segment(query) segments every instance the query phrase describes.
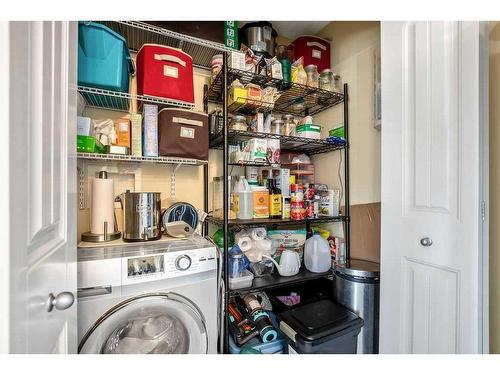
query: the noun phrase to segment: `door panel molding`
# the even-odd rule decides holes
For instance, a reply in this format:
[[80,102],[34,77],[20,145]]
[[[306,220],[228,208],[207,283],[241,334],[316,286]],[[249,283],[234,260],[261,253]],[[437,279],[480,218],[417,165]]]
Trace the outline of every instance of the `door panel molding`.
[[459,111],[459,101],[461,96],[459,79],[460,57],[459,29],[455,22],[408,22],[404,27],[402,35],[402,83],[403,99],[402,116],[403,172],[405,184],[403,190],[403,216],[409,215],[417,211],[442,213],[453,216],[460,220],[460,161],[456,158],[459,154],[461,126]]

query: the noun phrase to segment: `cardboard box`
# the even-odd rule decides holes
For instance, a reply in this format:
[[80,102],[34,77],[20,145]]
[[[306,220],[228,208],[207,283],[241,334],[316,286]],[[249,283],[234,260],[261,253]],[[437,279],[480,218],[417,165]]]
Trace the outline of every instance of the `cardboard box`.
[[278,177],[279,188],[281,189],[283,198],[284,197],[290,197],[290,169],[287,169],[281,168],[279,172],[279,179]]
[[248,90],[245,88],[235,87],[231,87],[229,91],[228,100],[228,106],[230,106],[234,103],[238,103],[245,104],[247,100]]
[[228,67],[232,69],[235,69],[244,71],[246,66],[245,63],[245,53],[238,51],[232,51],[229,53],[228,60]]
[[150,104],[144,104],[143,109],[143,156],[148,157],[158,157],[158,106]]
[[136,156],[142,156],[142,115],[137,113],[131,113],[131,134],[132,137],[131,142],[131,155]]
[[77,135],[88,136],[92,135],[91,134],[91,120],[89,117],[85,117],[77,116]]
[[120,118],[115,120],[114,119],[114,124],[116,135],[116,145],[119,146],[126,147],[130,149],[131,139],[131,133],[130,118]]

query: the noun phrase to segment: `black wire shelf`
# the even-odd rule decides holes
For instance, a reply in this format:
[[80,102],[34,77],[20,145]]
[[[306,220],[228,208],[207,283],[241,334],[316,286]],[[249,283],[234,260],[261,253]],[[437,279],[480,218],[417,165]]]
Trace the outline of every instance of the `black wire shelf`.
[[[276,139],[280,141],[280,151],[292,151],[311,155],[345,149],[346,147],[346,142],[334,141],[336,142],[331,142],[326,139],[312,139],[294,136],[290,136],[274,134],[235,130],[228,130],[228,143],[236,143],[238,142],[247,141],[252,138],[271,139]],[[217,149],[223,149],[223,132],[219,130],[216,134],[212,134],[210,138],[210,148]]]
[[[324,216],[326,217],[308,218],[299,220],[289,219],[272,219],[268,218],[262,219],[252,219],[248,220],[232,219],[228,220],[228,226],[233,230],[237,230],[242,228],[261,227],[263,226],[268,227],[274,227],[296,225],[312,224],[311,225],[323,223],[336,222],[341,222],[346,221],[346,216]],[[215,218],[209,215],[206,220],[211,223],[218,226],[223,226],[223,218]]]
[[[272,111],[277,113],[290,114],[297,116],[314,115],[340,103],[344,102],[344,94],[341,92],[336,92],[281,80],[247,71],[244,71],[228,68],[228,83],[237,79],[243,84],[251,83],[256,84],[264,88],[269,86],[276,87],[281,94],[275,103],[264,103],[264,106],[246,106],[242,105],[233,107],[229,106],[227,111],[235,113],[251,114],[261,111]],[[223,90],[222,75],[222,71],[214,80],[207,92],[207,99],[212,102],[221,103]]]
[[325,277],[333,276],[333,271],[329,271],[322,273],[315,273],[311,272],[304,268],[302,268],[297,275],[285,277],[286,276],[281,276],[277,273],[272,274],[259,277],[255,277],[253,280],[252,286],[245,288],[230,290],[230,292],[234,294],[237,293],[252,292],[271,289],[280,287],[302,283],[307,281]]

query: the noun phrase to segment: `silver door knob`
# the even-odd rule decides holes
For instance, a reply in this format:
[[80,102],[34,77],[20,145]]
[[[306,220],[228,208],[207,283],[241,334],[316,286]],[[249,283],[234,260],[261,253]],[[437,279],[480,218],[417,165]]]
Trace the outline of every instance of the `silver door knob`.
[[46,305],[48,313],[52,311],[54,307],[58,310],[64,310],[72,306],[75,300],[74,295],[70,292],[61,292],[56,296],[52,293],[50,293],[47,299]]
[[432,243],[432,239],[428,237],[425,237],[421,239],[420,242],[421,245],[427,247],[431,246],[433,242]]

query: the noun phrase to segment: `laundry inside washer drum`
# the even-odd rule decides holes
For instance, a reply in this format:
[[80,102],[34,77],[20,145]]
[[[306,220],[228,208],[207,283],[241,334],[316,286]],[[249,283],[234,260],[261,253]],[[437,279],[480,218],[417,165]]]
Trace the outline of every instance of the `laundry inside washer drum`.
[[113,330],[104,343],[101,350],[101,354],[181,354],[187,352],[189,345],[189,337],[183,324],[176,318],[163,312],[164,313],[151,313],[146,316],[137,317],[126,321]]

